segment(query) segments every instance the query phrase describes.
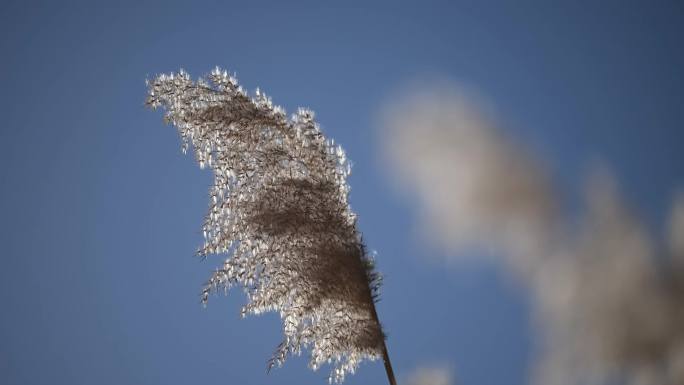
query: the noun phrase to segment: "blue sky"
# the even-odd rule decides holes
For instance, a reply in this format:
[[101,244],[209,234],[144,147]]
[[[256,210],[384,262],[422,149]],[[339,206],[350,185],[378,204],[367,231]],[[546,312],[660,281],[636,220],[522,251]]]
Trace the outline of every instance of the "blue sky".
[[[239,319],[240,292],[212,299],[205,310],[199,303],[200,287],[220,259],[216,256],[202,262],[192,256],[201,241],[200,226],[206,207],[210,175],[181,153],[176,131],[162,123],[161,114],[144,108],[145,78],[183,68],[197,77],[218,65],[236,73],[242,85],[251,90],[259,86],[290,112],[303,105],[315,110],[325,133],[343,145],[353,163],[351,202],[369,247],[378,251],[377,263],[386,278],[378,311],[388,334],[388,347],[399,378],[427,362],[450,366],[461,384],[524,385],[534,357],[534,331],[526,293],[491,262],[444,266],[413,234],[415,207],[395,192],[378,157],[377,117],[386,101],[407,84],[426,78],[450,79],[475,89],[494,105],[508,135],[528,144],[543,158],[571,208],[576,204],[578,185],[590,163],[598,159],[613,168],[626,195],[655,234],[660,232],[674,191],[684,188],[684,164],[681,152],[684,123],[684,8],[676,2],[474,2],[353,4],[230,2],[8,2],[0,14],[2,144],[0,239],[5,248],[0,278],[0,382],[7,384],[171,384],[208,383],[241,384],[323,384],[328,371],[310,372],[303,356],[266,375],[266,361],[281,339],[277,314]],[[367,363],[345,382],[349,385],[384,382],[382,363]]]

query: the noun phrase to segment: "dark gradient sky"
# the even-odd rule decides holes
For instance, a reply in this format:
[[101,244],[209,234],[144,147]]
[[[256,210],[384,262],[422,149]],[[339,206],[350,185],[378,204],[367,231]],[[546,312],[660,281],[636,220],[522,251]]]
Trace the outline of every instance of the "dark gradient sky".
[[[0,103],[2,114],[0,164],[0,241],[4,247],[0,277],[0,384],[323,384],[328,371],[310,372],[302,356],[266,376],[266,361],[281,339],[277,315],[238,319],[242,293],[212,298],[206,310],[199,305],[199,289],[220,258],[201,262],[191,255],[201,241],[200,229],[210,177],[181,152],[176,132],[162,123],[161,114],[144,109],[145,78],[184,67],[195,77],[218,65],[233,71],[248,90],[261,87],[289,112],[302,105],[315,110],[325,132],[345,147],[354,164],[351,200],[370,248],[377,250],[379,270],[387,276],[378,310],[389,335],[388,346],[400,379],[418,365],[437,363],[451,366],[462,385],[524,385],[533,354],[534,339],[524,292],[498,270],[484,263],[447,268],[424,257],[434,251],[422,248],[412,235],[412,206],[395,195],[378,159],[375,121],[384,101],[405,84],[426,77],[445,77],[473,87],[493,103],[510,133],[542,154],[571,208],[578,192],[576,186],[592,162],[599,160],[613,168],[640,215],[658,232],[673,193],[684,186],[684,11],[680,2],[516,2],[387,3],[370,6],[339,2],[334,6],[254,2],[55,2],[4,1],[0,10]],[[381,363],[366,363],[345,384],[382,384],[384,373]]]

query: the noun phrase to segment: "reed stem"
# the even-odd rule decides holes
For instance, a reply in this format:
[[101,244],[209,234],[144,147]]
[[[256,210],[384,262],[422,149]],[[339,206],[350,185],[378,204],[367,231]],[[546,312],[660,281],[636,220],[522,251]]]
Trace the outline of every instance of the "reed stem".
[[[382,350],[383,360],[388,380],[390,385],[397,385],[393,370],[391,363],[386,345],[385,339],[383,337],[382,344]],[[380,325],[379,318],[376,311],[375,302],[371,301],[372,305],[371,309],[372,315],[377,323]]]
[[396,385],[396,380],[394,376],[393,369],[391,364],[386,346],[385,341],[383,341],[383,347],[382,345],[383,355],[383,359],[386,372],[388,379],[390,385]]

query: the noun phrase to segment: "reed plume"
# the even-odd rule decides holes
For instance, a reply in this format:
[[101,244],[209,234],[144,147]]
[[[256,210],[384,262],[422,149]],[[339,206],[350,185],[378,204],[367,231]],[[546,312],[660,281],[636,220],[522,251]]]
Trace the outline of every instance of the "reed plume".
[[216,68],[206,79],[200,78],[195,83],[185,71],[159,76],[148,82],[147,106],[165,108],[165,121],[178,128],[184,154],[191,145],[200,167],[213,170],[214,180],[209,192],[210,204],[202,229],[205,241],[198,255],[227,254],[228,258],[211,276],[202,293],[202,302],[206,303],[211,292],[237,285],[243,288],[249,301],[241,310],[242,316],[274,310],[280,314],[284,337],[269,363],[269,368],[282,365],[289,354],[300,354],[304,347],[311,350],[310,367],[315,370],[328,361],[333,367],[328,381],[341,383],[347,373],[353,373],[362,360],[383,358],[390,383],[395,383],[385,345],[385,339],[375,308],[381,278],[374,270],[373,261],[367,251],[348,202],[350,165],[343,149],[323,135],[310,110],[300,109],[288,119],[284,110],[258,89],[254,97],[249,96],[227,72]]

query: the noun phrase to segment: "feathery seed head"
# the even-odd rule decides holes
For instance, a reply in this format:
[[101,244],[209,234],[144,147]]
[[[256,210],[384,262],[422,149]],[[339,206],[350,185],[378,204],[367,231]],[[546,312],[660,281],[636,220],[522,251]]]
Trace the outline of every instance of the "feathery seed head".
[[167,110],[163,119],[178,128],[184,153],[190,145],[201,168],[207,167],[213,171],[215,181],[210,189],[209,209],[202,228],[205,242],[199,251],[200,255],[227,253],[229,258],[213,273],[203,291],[202,300],[205,304],[210,293],[220,288],[227,289],[234,285],[243,286],[249,301],[240,312],[244,315],[273,311],[280,312],[284,337],[268,366],[282,365],[288,354],[299,354],[303,346],[311,349],[310,367],[315,370],[326,362],[333,363],[330,381],[341,382],[347,373],[353,373],[361,360],[381,358],[384,338],[374,307],[380,280],[367,253],[348,202],[350,166],[343,149],[324,137],[310,110],[300,108],[290,119],[259,89],[253,99],[243,91],[235,78],[217,67],[204,79],[193,82],[184,70],[176,74],[162,75],[147,83],[149,88],[146,104],[153,108],[161,106]]

